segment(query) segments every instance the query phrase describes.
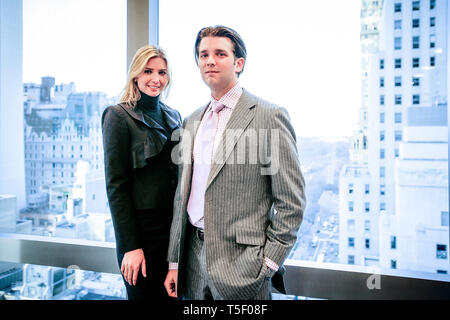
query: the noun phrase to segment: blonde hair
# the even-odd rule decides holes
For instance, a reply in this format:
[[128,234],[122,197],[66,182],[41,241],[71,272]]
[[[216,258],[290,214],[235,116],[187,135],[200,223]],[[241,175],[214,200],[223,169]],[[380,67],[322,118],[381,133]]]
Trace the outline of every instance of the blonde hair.
[[128,76],[127,83],[123,91],[120,101],[122,103],[126,103],[132,106],[135,106],[136,102],[140,99],[141,95],[137,84],[135,80],[144,70],[149,60],[153,58],[158,57],[162,58],[166,62],[167,68],[167,73],[168,77],[167,82],[163,90],[165,97],[169,96],[168,95],[169,89],[171,81],[171,73],[166,53],[160,48],[152,45],[146,45],[137,50],[133,58],[130,66],[128,72]]

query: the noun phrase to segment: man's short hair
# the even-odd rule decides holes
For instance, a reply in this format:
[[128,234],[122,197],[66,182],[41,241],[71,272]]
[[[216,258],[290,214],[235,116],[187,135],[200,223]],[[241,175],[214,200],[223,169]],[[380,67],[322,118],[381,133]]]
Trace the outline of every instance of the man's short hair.
[[[246,48],[244,42],[239,34],[234,30],[228,27],[217,25],[216,26],[204,27],[198,32],[197,37],[195,43],[195,59],[198,66],[199,50],[199,46],[202,39],[206,37],[225,37],[231,40],[234,46],[233,51],[235,59],[240,58],[244,58],[244,65],[246,60],[247,53]],[[243,66],[242,70],[238,73],[238,77],[245,67]]]

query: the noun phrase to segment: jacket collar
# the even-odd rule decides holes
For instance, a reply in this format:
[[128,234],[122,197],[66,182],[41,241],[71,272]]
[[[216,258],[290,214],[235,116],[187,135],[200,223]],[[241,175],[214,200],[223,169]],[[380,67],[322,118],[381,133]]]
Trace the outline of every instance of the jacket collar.
[[[132,106],[125,103],[120,104],[123,108],[130,116],[136,120],[141,122],[150,128],[157,129],[164,129],[157,122],[150,118],[145,119],[143,113],[141,109],[135,106]],[[181,123],[176,111],[170,108],[161,102],[159,102],[163,116],[171,130],[172,131],[180,127]]]

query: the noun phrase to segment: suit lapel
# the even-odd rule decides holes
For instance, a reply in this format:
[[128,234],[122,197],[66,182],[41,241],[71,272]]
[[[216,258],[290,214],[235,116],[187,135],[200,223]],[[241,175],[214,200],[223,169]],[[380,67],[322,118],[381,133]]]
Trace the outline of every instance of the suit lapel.
[[256,101],[244,90],[226,126],[217,148],[208,178],[207,188],[211,183],[223,167],[226,161],[232,152],[239,138],[253,118],[254,118]]

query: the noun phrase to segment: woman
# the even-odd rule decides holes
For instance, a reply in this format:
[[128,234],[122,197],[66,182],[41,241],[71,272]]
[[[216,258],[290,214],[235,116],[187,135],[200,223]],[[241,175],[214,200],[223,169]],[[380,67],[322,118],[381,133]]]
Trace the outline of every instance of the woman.
[[153,298],[168,299],[163,283],[168,270],[167,253],[173,205],[173,199],[176,187],[177,175],[177,167],[171,160],[171,152],[176,143],[171,141],[171,133],[181,127],[181,117],[178,111],[170,108],[160,101],[160,96],[163,91],[167,92],[170,82],[170,75],[167,57],[162,49],[152,46],[144,46],[137,51],[130,66],[127,83],[119,104],[105,109],[102,118],[103,141],[105,156],[105,175],[107,194],[115,232],[118,261],[128,294],[128,299],[132,300]]

